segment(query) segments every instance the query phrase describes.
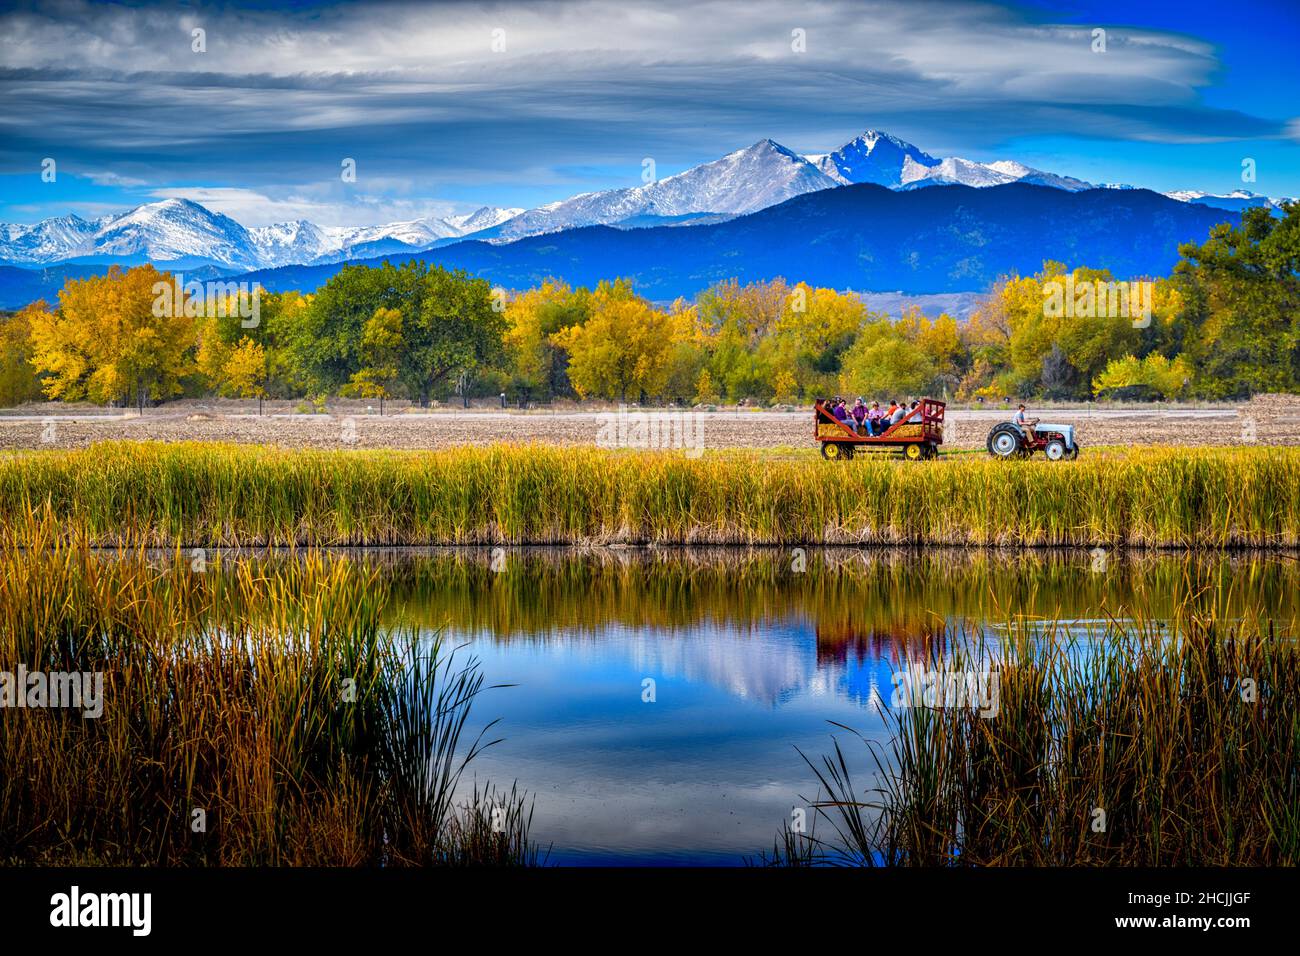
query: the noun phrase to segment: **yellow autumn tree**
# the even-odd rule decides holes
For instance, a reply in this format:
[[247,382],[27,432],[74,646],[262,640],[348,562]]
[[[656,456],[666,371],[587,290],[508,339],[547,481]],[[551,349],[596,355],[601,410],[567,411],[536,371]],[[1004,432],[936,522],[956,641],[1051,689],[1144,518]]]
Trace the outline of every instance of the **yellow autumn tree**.
[[187,316],[183,301],[173,301],[170,293],[171,277],[148,264],[123,271],[115,265],[106,275],[68,281],[60,293],[58,310],[37,312],[31,316],[32,365],[44,375],[43,390],[49,398],[101,402],[159,400],[181,392],[180,380],[193,366],[194,318]]
[[266,395],[265,383],[267,374],[267,359],[263,345],[246,337],[232,349],[224,369],[224,387],[227,392],[243,398],[257,398],[259,403],[259,415],[262,410],[262,402]]
[[364,398],[378,398],[380,402],[380,415],[384,413],[384,403],[391,395],[391,388],[398,378],[400,354],[403,344],[403,317],[399,309],[380,307],[365,323],[362,330],[360,349],[364,365],[352,375],[348,385],[341,392]]
[[760,344],[758,350],[762,365],[770,371],[768,380],[772,389],[772,397],[779,401],[795,401],[799,395],[827,395],[835,390],[841,357],[853,343],[870,314],[861,299],[855,294],[800,283],[789,289],[783,308],[769,335]]
[[642,298],[617,291],[607,291],[603,287],[592,294],[590,317],[583,323],[555,333],[551,339],[569,354],[568,376],[575,390],[583,397],[597,396],[625,401],[643,395],[662,395],[669,378],[675,345],[690,333],[686,313],[668,313],[657,310]]
[[584,290],[574,291],[565,283],[548,278],[541,286],[513,296],[505,307],[506,329],[503,341],[511,387],[526,397],[547,393],[554,394],[564,390],[563,363],[557,360],[558,347],[553,337],[559,332],[585,320],[587,316],[589,294]]
[[35,315],[48,311],[47,305],[43,300],[31,304],[8,317],[0,315],[0,406],[11,406],[39,398],[41,391],[34,367],[32,366],[31,321]]

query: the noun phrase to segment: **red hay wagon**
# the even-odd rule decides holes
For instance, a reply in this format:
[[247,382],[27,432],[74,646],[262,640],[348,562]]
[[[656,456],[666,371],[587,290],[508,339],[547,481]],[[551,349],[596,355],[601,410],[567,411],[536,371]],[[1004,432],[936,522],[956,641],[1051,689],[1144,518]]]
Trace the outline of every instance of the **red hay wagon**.
[[856,451],[880,451],[899,450],[907,460],[920,461],[938,457],[938,447],[943,441],[942,425],[946,406],[942,401],[925,398],[901,420],[888,428],[879,435],[862,434],[855,430],[852,420],[847,424],[836,419],[828,402],[820,399],[815,402],[814,411],[815,428],[814,437],[821,445],[822,456],[828,460],[852,459]]

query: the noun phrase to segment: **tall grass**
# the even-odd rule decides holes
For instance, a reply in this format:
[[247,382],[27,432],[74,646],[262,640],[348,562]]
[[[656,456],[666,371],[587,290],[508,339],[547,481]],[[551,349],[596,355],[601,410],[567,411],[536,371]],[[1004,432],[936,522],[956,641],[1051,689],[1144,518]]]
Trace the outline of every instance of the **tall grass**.
[[21,452],[0,459],[0,522],[46,507],[68,528],[82,529],[96,544],[132,540],[174,545],[656,542],[673,543],[844,543],[1218,547],[1292,547],[1300,545],[1300,448],[1162,449],[1089,456],[1071,463],[994,461],[974,456],[924,464],[868,460],[831,464],[815,460],[777,461],[746,451],[689,459],[677,454],[507,445],[433,452],[303,451],[203,444],[105,443],[82,450]]
[[466,766],[492,738],[469,732],[470,709],[485,688],[478,665],[428,637],[382,629],[379,618],[387,597],[381,578],[319,553],[270,568],[241,563],[231,575],[195,573],[184,554],[154,567],[138,552],[105,562],[81,541],[66,541],[49,522],[29,521],[0,535],[0,671],[103,673],[103,714],[96,719],[66,708],[0,710],[0,859],[9,863],[167,865],[404,865],[535,862],[537,852],[527,839],[530,811],[522,794],[475,788],[472,798],[457,804],[454,795]]
[[[1111,625],[1098,641],[1051,630],[1044,634],[1021,631],[997,648],[981,639],[944,661],[930,660],[935,668],[980,668],[997,659],[1001,710],[991,719],[968,707],[891,709],[889,744],[868,743],[876,766],[874,789],[864,792],[854,781],[845,751],[837,740],[833,754],[808,760],[823,795],[816,803],[822,833],[798,834],[783,829],[769,862],[791,865],[829,864],[910,866],[1067,865],[1180,866],[1296,865],[1300,851],[1300,646],[1272,635],[1270,629],[1193,617],[1170,631],[1146,624]],[[1255,700],[1242,696],[1245,679],[1254,681]]]

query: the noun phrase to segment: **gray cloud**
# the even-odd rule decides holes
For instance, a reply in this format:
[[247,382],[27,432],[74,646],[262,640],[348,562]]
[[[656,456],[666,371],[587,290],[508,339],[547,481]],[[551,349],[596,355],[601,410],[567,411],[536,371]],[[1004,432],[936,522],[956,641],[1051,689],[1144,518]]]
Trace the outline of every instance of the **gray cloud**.
[[[355,202],[355,195],[335,186],[342,157],[357,158],[361,186],[420,197],[442,195],[449,186],[523,185],[558,198],[580,190],[637,182],[642,157],[655,156],[662,171],[703,161],[767,135],[807,153],[833,149],[868,125],[890,130],[934,151],[990,149],[1013,137],[1035,133],[1176,143],[1286,134],[1278,123],[1199,105],[1198,92],[1218,66],[1209,46],[1178,35],[1110,29],[1106,54],[1093,53],[1087,28],[1026,23],[996,5],[827,1],[802,8],[774,2],[643,0],[618,5],[579,0],[540,3],[348,4],[295,13],[223,6],[206,12],[65,2],[0,15],[1,171],[30,170],[42,155],[58,157],[64,170],[165,188],[190,181],[255,190],[282,199],[313,193],[312,202]],[[206,30],[207,53],[191,52],[191,29]],[[807,52],[790,49],[794,29],[806,30]],[[505,30],[505,52],[492,52],[492,30]]]

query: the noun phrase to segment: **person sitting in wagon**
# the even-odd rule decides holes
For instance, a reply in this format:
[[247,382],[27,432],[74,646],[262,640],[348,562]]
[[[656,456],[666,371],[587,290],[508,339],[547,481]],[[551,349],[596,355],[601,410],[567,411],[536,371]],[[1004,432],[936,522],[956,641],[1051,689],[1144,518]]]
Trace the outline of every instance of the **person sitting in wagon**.
[[883,410],[879,423],[880,431],[882,433],[889,427],[892,422],[892,418],[898,407],[897,402],[892,399],[887,408]]
[[908,410],[903,402],[895,402],[894,407],[889,419],[889,425],[892,426],[902,421],[908,413]]
[[885,417],[885,413],[880,407],[879,401],[873,401],[867,413],[867,417],[866,422],[868,435],[879,435],[884,430],[883,421]]
[[866,434],[865,421],[867,414],[867,407],[862,397],[858,397],[852,410],[851,414],[855,427],[855,431],[860,435]]
[[838,397],[834,401],[832,412],[835,419],[842,424],[848,425],[850,417],[843,399]]

